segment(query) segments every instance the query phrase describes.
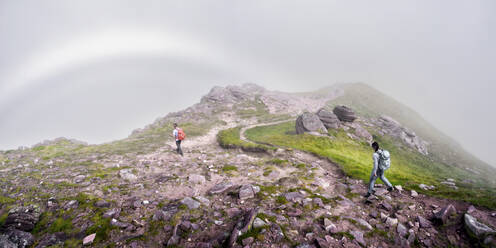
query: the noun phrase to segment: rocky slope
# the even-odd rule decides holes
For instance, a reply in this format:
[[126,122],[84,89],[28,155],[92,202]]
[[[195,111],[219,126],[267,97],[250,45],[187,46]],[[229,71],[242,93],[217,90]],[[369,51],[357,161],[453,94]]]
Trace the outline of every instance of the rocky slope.
[[[256,85],[247,85],[214,88],[197,104],[183,111],[172,113],[142,129],[136,130],[127,139],[100,145],[88,145],[74,140],[62,139],[42,143],[30,148],[0,152],[0,247],[79,247],[85,245],[95,247],[363,247],[393,247],[406,246],[444,247],[449,246],[469,247],[481,245],[494,246],[495,211],[464,202],[431,197],[398,186],[390,193],[378,185],[377,195],[366,199],[362,196],[366,191],[364,181],[348,178],[342,171],[339,165],[327,159],[294,149],[280,147],[268,152],[252,153],[237,149],[223,149],[217,144],[216,135],[221,130],[233,127],[246,126],[239,135],[248,143],[243,133],[249,127],[295,119],[302,112],[317,113],[316,120],[324,121],[323,125],[347,130],[350,139],[362,139],[370,143],[372,137],[365,127],[379,126],[385,135],[390,135],[417,152],[427,154],[430,146],[422,138],[392,119],[359,117],[357,122],[340,121],[341,110],[334,119],[332,111],[318,111],[345,93],[339,88],[320,94],[292,94],[268,91]],[[170,136],[171,122],[179,122],[189,135],[183,145],[184,157],[175,154]]]

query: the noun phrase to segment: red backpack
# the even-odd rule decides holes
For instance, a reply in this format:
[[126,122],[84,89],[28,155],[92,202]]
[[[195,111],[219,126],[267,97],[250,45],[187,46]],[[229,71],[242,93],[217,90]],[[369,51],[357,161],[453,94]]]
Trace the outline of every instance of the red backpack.
[[178,128],[178,135],[177,135],[179,140],[184,140],[186,136],[185,132],[180,128]]

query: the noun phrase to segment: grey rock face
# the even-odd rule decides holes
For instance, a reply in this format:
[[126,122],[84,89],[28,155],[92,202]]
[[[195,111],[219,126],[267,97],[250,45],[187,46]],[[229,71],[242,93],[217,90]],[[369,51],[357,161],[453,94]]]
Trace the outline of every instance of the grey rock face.
[[317,112],[317,115],[327,129],[331,128],[335,129],[339,128],[340,122],[340,121],[336,115],[330,111],[323,108]]
[[353,110],[350,108],[346,106],[338,106],[333,109],[333,113],[337,116],[340,121],[347,122],[352,122],[357,118]]
[[496,235],[496,231],[488,226],[484,224],[479,222],[476,218],[466,213],[464,217],[465,226],[469,232],[480,240],[484,240],[487,236],[492,235]]
[[38,221],[41,214],[40,208],[35,205],[31,205],[25,206],[16,207],[10,210],[7,218],[4,225],[5,228],[11,227],[19,230],[26,231],[31,231],[35,225]]
[[428,156],[428,151],[427,147],[428,143],[419,137],[412,131],[404,127],[398,122],[392,118],[388,116],[381,116],[377,121],[377,125],[381,127],[383,132],[388,134],[399,139],[405,143],[405,144],[423,154]]
[[322,122],[317,115],[307,112],[305,112],[297,118],[295,126],[297,135],[298,134],[302,134],[306,132],[327,132],[327,130]]

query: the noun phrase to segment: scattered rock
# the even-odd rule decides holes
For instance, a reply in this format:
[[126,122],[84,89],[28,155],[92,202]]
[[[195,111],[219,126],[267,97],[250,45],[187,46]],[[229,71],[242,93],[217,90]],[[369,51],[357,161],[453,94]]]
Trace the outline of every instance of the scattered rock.
[[104,200],[100,200],[94,203],[95,208],[96,207],[101,208],[106,208],[110,207],[110,203]]
[[91,234],[87,236],[83,239],[83,244],[84,246],[92,244],[96,236],[96,233],[92,233],[94,234]]
[[414,190],[411,190],[411,195],[410,193],[411,197],[415,197],[413,198],[418,197],[418,193]]
[[353,236],[358,243],[363,246],[366,247],[366,243],[363,237],[363,232],[356,230],[352,231],[350,231],[350,234],[353,235]]
[[447,220],[451,214],[456,213],[456,210],[454,206],[450,204],[449,204],[434,215],[434,219],[441,222],[441,223],[446,224]]
[[398,219],[396,218],[387,217],[385,223],[387,227],[391,228],[397,225],[398,223]]
[[287,200],[293,202],[301,202],[304,198],[305,196],[299,192],[287,192],[289,193],[285,193],[284,196],[286,199]]
[[262,227],[267,225],[267,223],[261,219],[259,218],[255,218],[254,222],[253,223],[253,227],[256,228]]
[[206,180],[204,176],[195,174],[191,174],[193,175],[189,175],[188,179],[190,183],[197,184],[202,184],[206,182]]
[[423,217],[421,216],[417,216],[417,221],[418,221],[421,228],[428,228],[432,227],[432,223]]
[[223,182],[225,183],[221,183],[217,184],[210,189],[209,193],[212,194],[218,194],[222,193],[226,191],[233,186],[235,185],[230,182]]
[[254,238],[253,237],[249,237],[242,240],[243,247],[244,246],[248,246],[254,242]]
[[242,185],[239,191],[239,196],[240,200],[245,200],[251,198],[253,198],[255,196],[255,192],[252,185],[250,185],[252,184]]
[[328,131],[327,130],[322,122],[317,115],[307,112],[305,112],[297,118],[295,125],[297,135],[298,134],[302,134],[306,132],[320,132],[325,133]]
[[138,179],[137,176],[132,173],[130,169],[124,169],[119,171],[119,174],[122,179],[133,182],[137,180]]
[[424,190],[431,190],[435,189],[435,186],[431,185],[430,186],[423,184],[419,184],[419,188],[423,189]]
[[195,200],[190,197],[186,197],[181,200],[181,203],[186,205],[189,209],[195,209],[200,207],[200,202],[199,202]]
[[392,210],[392,206],[388,203],[386,202],[382,202],[381,205],[381,207],[389,212]]
[[118,216],[120,212],[120,209],[116,208],[112,208],[114,209],[111,209],[107,211],[103,214],[103,218],[114,218]]
[[470,205],[467,210],[467,213],[471,214],[476,211],[476,208],[472,205]]
[[333,109],[333,113],[337,116],[340,121],[347,122],[352,122],[357,118],[353,110],[350,108],[346,106],[337,106]]
[[78,184],[82,182],[86,179],[86,176],[84,175],[79,175],[75,177],[74,180],[75,183]]
[[466,213],[464,216],[464,220],[465,226],[471,235],[475,236],[477,238],[481,241],[482,241],[489,235],[495,235],[496,231],[488,226],[484,224],[479,222],[477,219],[470,215]]
[[407,233],[407,229],[403,224],[399,223],[398,222],[397,228],[397,232],[401,237],[405,237]]
[[366,220],[359,218],[355,220],[359,223],[359,224],[363,226],[367,229],[369,230],[373,230],[373,228]]

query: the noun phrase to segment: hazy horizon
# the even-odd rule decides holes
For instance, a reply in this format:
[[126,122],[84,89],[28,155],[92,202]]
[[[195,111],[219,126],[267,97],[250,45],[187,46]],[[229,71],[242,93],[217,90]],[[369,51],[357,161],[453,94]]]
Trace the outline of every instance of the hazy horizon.
[[14,149],[62,136],[92,143],[100,143],[127,137],[135,128],[141,128],[168,113],[186,108],[195,103],[215,85],[222,86],[252,82],[271,90],[291,92],[311,91],[337,83],[364,82],[412,108],[437,128],[452,137],[470,152],[494,166],[496,159],[492,154],[496,143],[496,116],[491,109],[496,105],[496,76],[493,70],[496,53],[495,43],[496,3],[492,1],[413,1],[407,2],[385,1],[367,2],[317,1],[299,2],[277,1],[252,1],[248,2],[226,1],[188,3],[172,1],[97,1],[69,2],[52,0],[40,2],[20,1],[0,1],[0,117],[0,150]]

